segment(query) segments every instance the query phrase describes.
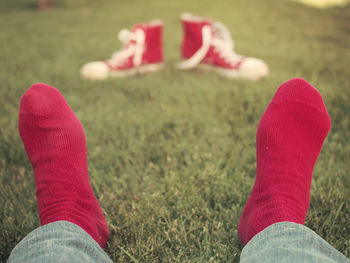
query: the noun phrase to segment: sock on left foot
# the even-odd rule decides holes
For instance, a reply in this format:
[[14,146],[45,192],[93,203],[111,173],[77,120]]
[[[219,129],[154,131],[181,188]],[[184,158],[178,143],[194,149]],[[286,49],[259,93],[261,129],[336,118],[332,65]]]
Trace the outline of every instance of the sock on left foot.
[[101,209],[90,185],[88,174],[86,141],[83,127],[59,91],[52,87],[45,84],[35,84],[22,96],[20,105],[19,120],[19,130],[25,149],[34,171],[36,186],[36,192],[40,218],[42,225],[62,220],[71,222],[79,226],[87,232],[101,247],[105,246],[109,236],[108,226]]

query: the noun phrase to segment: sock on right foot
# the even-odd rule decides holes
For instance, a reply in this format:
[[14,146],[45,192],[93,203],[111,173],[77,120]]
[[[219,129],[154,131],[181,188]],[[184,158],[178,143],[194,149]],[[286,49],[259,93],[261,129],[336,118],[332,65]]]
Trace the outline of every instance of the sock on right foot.
[[281,85],[262,117],[258,127],[256,139],[257,163],[257,171],[256,180],[251,194],[246,204],[238,226],[239,237],[244,245],[258,233],[274,223],[286,221],[303,224],[309,207],[309,198],[313,169],[325,139],[330,129],[331,121],[320,93],[312,86],[303,79],[293,79]]

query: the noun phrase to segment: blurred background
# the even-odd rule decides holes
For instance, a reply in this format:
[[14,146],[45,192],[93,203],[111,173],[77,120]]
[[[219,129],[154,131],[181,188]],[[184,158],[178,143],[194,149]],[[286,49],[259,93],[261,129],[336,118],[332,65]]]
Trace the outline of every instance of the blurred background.
[[[35,82],[45,82],[59,89],[83,124],[87,136],[89,167],[91,183],[109,223],[111,236],[107,251],[113,260],[124,262],[238,262],[241,248],[237,233],[237,224],[255,178],[255,131],[260,118],[279,85],[292,77],[303,77],[319,89],[323,96],[332,120],[332,127],[314,171],[310,209],[306,224],[348,257],[350,256],[350,198],[349,194],[350,182],[350,121],[349,117],[350,107],[350,6],[344,1],[228,0],[209,1],[181,0],[175,1],[153,0],[98,0],[55,0],[50,2],[31,0],[0,0],[0,242],[0,261],[5,262],[13,247],[28,233],[39,225],[34,190],[33,174],[17,132],[17,115],[21,95]],[[205,73],[195,70],[182,72],[173,67],[180,61],[180,44],[182,39],[181,12],[190,12],[222,22],[228,27],[232,35],[237,53],[263,59],[269,66],[271,75],[259,82],[237,79],[227,79],[214,73]],[[95,82],[81,80],[78,69],[86,62],[109,58],[111,54],[121,48],[117,32],[140,22],[146,22],[158,18],[164,20],[164,50],[166,69],[152,74]]]

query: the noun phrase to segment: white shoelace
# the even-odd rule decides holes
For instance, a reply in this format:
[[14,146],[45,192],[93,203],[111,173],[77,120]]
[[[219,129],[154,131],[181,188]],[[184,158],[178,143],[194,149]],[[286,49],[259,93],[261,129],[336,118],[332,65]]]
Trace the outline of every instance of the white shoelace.
[[[145,35],[144,31],[140,29],[136,29],[134,33],[126,29],[122,29],[119,33],[118,38],[123,44],[123,48],[119,51],[113,53],[111,59],[107,60],[111,65],[116,66],[123,65],[128,58],[134,55],[133,59],[133,63],[136,67],[140,65],[142,61],[142,57],[144,50]],[[135,40],[135,43],[130,42]]]
[[[211,26],[207,25],[202,28],[202,45],[193,56],[186,60],[178,64],[178,68],[183,69],[189,69],[194,67],[198,65],[204,58],[209,50],[210,46],[213,46],[215,50],[219,55],[223,59],[227,62],[232,64],[240,61],[243,57],[243,56],[236,54],[234,50],[234,43],[227,27],[223,24],[219,22],[214,22]],[[215,32],[212,35],[212,29]]]

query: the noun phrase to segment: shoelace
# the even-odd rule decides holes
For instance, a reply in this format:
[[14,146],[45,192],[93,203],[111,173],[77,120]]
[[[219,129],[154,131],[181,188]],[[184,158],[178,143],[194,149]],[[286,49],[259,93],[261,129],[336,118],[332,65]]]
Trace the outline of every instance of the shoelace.
[[[209,50],[210,46],[213,46],[215,50],[219,55],[224,60],[229,63],[236,63],[240,61],[243,57],[243,56],[236,54],[234,50],[234,43],[227,27],[223,24],[219,22],[214,22],[211,26],[207,25],[202,28],[202,45],[193,56],[186,60],[178,64],[178,68],[183,69],[189,69],[194,67],[198,65],[204,58]],[[215,35],[211,34],[213,29],[214,34]]]
[[139,66],[142,61],[142,57],[144,49],[145,35],[144,31],[140,29],[137,29],[133,32],[126,29],[122,29],[118,35],[119,40],[123,43],[123,48],[119,51],[113,53],[111,58],[107,62],[115,67],[119,66],[124,64],[128,58],[134,55],[133,62],[134,66]]

